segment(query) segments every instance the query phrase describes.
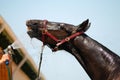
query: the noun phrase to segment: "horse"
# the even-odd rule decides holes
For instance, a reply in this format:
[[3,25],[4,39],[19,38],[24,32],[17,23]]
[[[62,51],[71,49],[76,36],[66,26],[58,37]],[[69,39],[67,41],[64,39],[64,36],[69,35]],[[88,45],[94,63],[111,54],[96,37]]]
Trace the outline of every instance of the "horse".
[[113,52],[103,45],[90,37],[85,33],[88,29],[90,26],[89,19],[88,19],[84,21],[80,24],[76,26],[71,24],[59,22],[54,22],[46,20],[39,20],[34,19],[26,21],[26,25],[28,29],[27,34],[32,38],[36,38],[41,41],[42,41],[44,45],[46,45],[54,51],[60,50],[64,50],[72,54],[78,61],[82,66],[88,75],[91,79],[92,80],[120,80],[120,58],[117,54]]

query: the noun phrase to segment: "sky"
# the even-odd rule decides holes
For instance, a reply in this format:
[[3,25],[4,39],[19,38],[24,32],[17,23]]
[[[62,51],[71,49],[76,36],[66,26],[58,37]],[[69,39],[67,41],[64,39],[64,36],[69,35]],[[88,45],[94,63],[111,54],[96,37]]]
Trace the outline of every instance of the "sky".
[[[42,20],[46,19],[50,21],[68,23],[76,25],[80,24],[83,20],[89,19],[91,23],[91,27],[89,29],[86,33],[88,35],[114,52],[119,55],[120,55],[120,45],[119,40],[120,42],[120,35],[119,37],[120,31],[120,0],[71,0],[6,0],[0,0],[0,14],[11,27],[14,32],[18,38],[24,45],[27,50],[35,62],[38,67],[40,49],[42,44],[39,40],[33,39],[31,40],[27,34],[26,21],[30,19],[42,19]],[[43,57],[42,67],[41,70],[46,79],[47,80],[90,80],[83,68],[81,66],[73,56],[63,50],[61,51],[53,52],[47,47],[45,47]]]

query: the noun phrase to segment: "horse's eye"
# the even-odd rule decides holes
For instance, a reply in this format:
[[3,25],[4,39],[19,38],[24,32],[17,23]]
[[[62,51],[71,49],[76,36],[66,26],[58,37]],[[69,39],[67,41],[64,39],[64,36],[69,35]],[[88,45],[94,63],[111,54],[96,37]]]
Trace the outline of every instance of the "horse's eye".
[[66,24],[60,24],[60,28],[63,29],[64,29],[64,25]]
[[66,24],[60,24],[60,26],[64,26]]

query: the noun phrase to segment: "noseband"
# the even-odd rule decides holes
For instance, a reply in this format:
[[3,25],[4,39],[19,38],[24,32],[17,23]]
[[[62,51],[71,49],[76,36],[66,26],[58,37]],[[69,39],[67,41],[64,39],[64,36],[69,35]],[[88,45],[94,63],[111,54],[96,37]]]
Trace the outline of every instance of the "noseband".
[[66,42],[67,42],[79,35],[83,34],[85,32],[83,31],[77,32],[61,40],[60,40],[50,33],[48,31],[47,26],[47,22],[49,21],[45,20],[44,19],[43,24],[42,28],[43,26],[42,33],[42,41],[44,46],[45,44],[45,36],[47,36],[56,42],[56,44],[52,51],[57,51],[59,46]]

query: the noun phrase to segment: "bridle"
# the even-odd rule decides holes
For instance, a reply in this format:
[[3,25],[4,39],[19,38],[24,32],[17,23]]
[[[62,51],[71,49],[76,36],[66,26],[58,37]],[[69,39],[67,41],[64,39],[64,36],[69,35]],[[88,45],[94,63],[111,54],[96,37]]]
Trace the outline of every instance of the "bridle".
[[54,48],[53,47],[52,51],[57,51],[59,46],[66,42],[67,42],[79,35],[83,34],[84,32],[85,31],[76,32],[69,36],[61,40],[60,40],[50,33],[48,32],[47,25],[48,21],[47,20],[43,20],[42,29],[43,27],[42,32],[42,41],[44,46],[45,44],[45,36],[47,36],[56,42],[56,44]]
[[46,43],[45,42],[45,38],[46,36],[50,38],[56,42],[56,44],[54,48],[53,47],[52,51],[57,51],[59,46],[65,43],[66,42],[67,42],[79,35],[83,34],[84,32],[85,31],[76,32],[69,36],[61,40],[60,40],[50,33],[48,32],[47,25],[48,21],[47,20],[43,20],[42,27],[42,40],[43,44],[41,50],[40,59],[38,71],[38,80],[39,80],[40,76],[40,71],[42,60],[42,58],[44,46]]

